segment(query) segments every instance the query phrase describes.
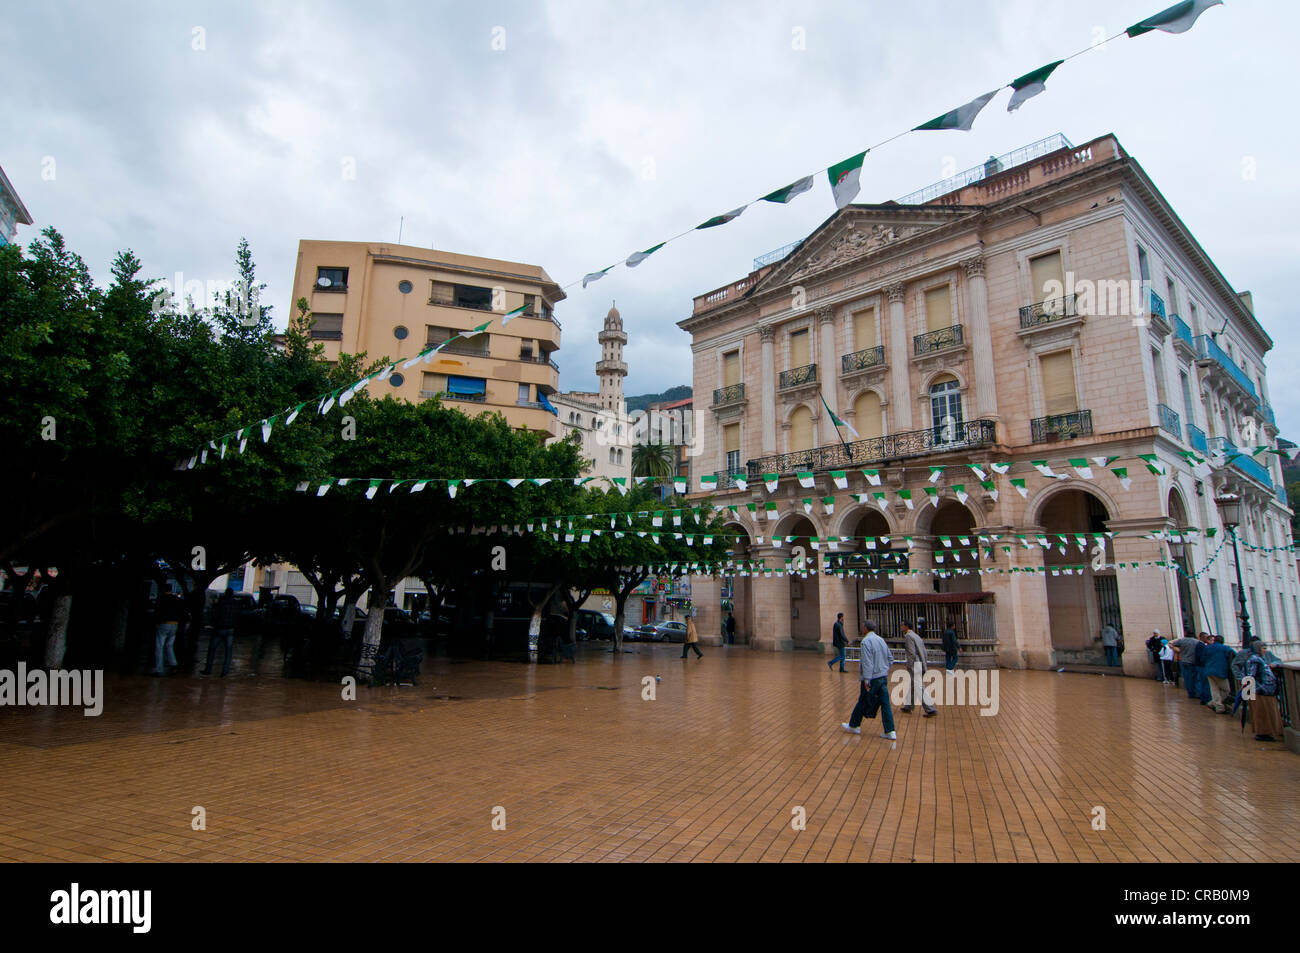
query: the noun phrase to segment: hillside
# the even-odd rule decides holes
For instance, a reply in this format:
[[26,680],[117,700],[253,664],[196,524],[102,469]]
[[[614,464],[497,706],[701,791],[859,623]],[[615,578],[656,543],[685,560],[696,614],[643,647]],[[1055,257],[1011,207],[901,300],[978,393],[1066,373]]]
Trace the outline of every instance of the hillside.
[[629,413],[639,410],[644,412],[652,403],[678,401],[692,396],[692,387],[688,385],[678,385],[656,394],[649,394],[626,397],[626,406]]

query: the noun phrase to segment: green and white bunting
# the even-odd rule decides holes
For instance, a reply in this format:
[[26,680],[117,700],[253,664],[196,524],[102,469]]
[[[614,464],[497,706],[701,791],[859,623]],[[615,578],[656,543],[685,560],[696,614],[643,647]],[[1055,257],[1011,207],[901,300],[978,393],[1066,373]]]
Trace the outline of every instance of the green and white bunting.
[[952,130],[969,131],[975,119],[979,113],[997,93],[996,89],[974,99],[967,103],[918,126],[914,127],[912,131],[939,130]]
[[1007,107],[1007,111],[1012,112],[1019,108],[1025,101],[1045,91],[1045,82],[1054,70],[1062,64],[1065,60],[1057,60],[1013,80],[1009,85],[1014,90]]
[[1183,33],[1191,29],[1200,15],[1213,6],[1222,4],[1222,0],[1184,0],[1128,28],[1125,32],[1130,39],[1154,30],[1159,30],[1173,34]]
[[787,204],[794,198],[812,189],[816,176],[809,175],[781,188],[762,196],[761,200],[781,204]]
[[866,152],[866,150],[827,168],[827,172],[837,209],[842,209],[853,201],[860,189],[860,175]]

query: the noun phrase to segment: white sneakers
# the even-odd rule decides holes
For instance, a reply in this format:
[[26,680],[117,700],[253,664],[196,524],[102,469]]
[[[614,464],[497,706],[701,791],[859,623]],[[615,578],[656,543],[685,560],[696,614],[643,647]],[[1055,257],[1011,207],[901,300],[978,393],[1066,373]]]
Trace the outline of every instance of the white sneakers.
[[861,727],[856,728],[851,726],[847,723],[841,723],[841,726],[846,732],[861,735]]
[[896,731],[890,731],[888,732],[884,732],[880,735],[883,738],[891,740],[896,740]]

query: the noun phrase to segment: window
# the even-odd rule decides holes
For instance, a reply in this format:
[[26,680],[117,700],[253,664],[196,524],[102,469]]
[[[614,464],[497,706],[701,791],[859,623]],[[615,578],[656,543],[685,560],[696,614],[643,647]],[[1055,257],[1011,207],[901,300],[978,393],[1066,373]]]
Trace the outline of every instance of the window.
[[391,386],[395,388],[400,388],[405,382],[404,375],[399,372],[395,372],[390,375],[389,380]]
[[1057,299],[1064,296],[1064,278],[1060,250],[1030,259],[1030,267],[1033,303]]
[[1174,282],[1172,277],[1166,276],[1167,304],[1167,314],[1173,314],[1177,313],[1176,292]]
[[1214,634],[1218,634],[1222,632],[1222,620],[1218,584],[1217,580],[1211,578],[1209,582],[1211,599],[1214,621]]
[[486,379],[448,375],[447,380],[447,393],[472,398],[485,399],[486,389]]
[[932,384],[930,392],[933,439],[936,445],[953,443],[959,440],[962,430],[962,403],[959,382],[952,375],[945,375]]
[[311,339],[318,340],[342,341],[343,314],[335,314],[315,313],[314,318],[314,323],[311,329]]
[[348,269],[335,267],[319,267],[315,287],[316,291],[337,292],[343,292],[347,290],[347,281]]
[[1256,622],[1257,626],[1261,620],[1261,617],[1258,611],[1256,596],[1256,591],[1254,586],[1248,587],[1249,597],[1249,609],[1250,615]]
[[409,294],[413,289],[413,284],[408,280],[401,280],[398,285],[398,291],[404,295]]
[[422,376],[421,391],[421,397],[427,397],[446,392],[446,375],[429,372],[424,372]]
[[1043,355],[1040,359],[1040,369],[1042,376],[1045,414],[1051,416],[1075,413],[1079,408],[1076,394],[1072,352],[1067,350]]
[[805,328],[792,333],[790,337],[790,369],[800,368],[811,364],[810,351],[809,331]]
[[736,350],[723,354],[723,387],[731,387],[740,383],[740,352]]
[[813,449],[815,444],[812,416],[811,412],[807,407],[799,406],[790,416],[789,447],[789,452],[795,452]]
[[1184,410],[1186,421],[1190,426],[1194,421],[1192,406],[1192,395],[1189,377],[1185,371],[1180,370],[1180,383],[1182,391]]
[[1148,257],[1144,249],[1139,245],[1137,249],[1140,279],[1144,282],[1150,282],[1150,270]]
[[609,462],[612,464],[617,462],[617,456],[615,448],[609,448]]
[[492,309],[492,294],[491,289],[477,286],[455,285],[454,290],[453,304],[458,307],[489,311]]
[[862,439],[869,439],[883,436],[883,411],[879,395],[873,391],[867,391],[857,397],[854,402],[855,428]]
[[408,337],[409,333],[408,329],[404,326],[398,324],[393,331],[394,337],[398,340],[404,340]]
[[531,386],[528,384],[521,384],[518,385],[518,402],[522,404],[529,403],[531,400]]
[[533,362],[533,345],[532,341],[522,341],[520,345],[520,360],[525,361]]
[[854,313],[852,317],[854,333],[854,346],[856,350],[863,350],[876,347],[880,344],[875,310],[874,306]]
[[1200,333],[1200,324],[1198,308],[1195,302],[1189,300],[1190,323],[1193,333]]
[[438,345],[445,342],[457,333],[453,329],[436,326],[426,326],[427,330],[426,341],[426,345]]
[[1164,370],[1161,358],[1161,354],[1159,350],[1153,348],[1151,352],[1157,396],[1157,402],[1161,404],[1167,404],[1164,382]]
[[954,324],[951,306],[951,299],[949,286],[945,285],[940,287],[931,289],[925,292],[926,327],[928,331],[934,331],[950,327]]
[[740,473],[740,423],[733,423],[724,426],[723,443],[726,462],[725,466],[728,473]]

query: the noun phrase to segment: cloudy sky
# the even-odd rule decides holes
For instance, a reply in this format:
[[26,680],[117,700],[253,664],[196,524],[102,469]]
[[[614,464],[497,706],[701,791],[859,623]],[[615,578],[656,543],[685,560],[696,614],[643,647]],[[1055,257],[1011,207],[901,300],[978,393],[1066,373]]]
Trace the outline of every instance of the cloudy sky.
[[[404,215],[403,242],[541,265],[562,285],[878,142],[1158,11],[1166,0],[895,2],[371,2],[362,3],[39,3],[13,8],[0,24],[0,60],[8,66],[0,162],[40,226],[55,225],[104,281],[116,250],[133,248],[151,276],[228,280],[236,242],[247,235],[279,323],[286,319],[295,252],[300,238],[395,241]],[[1061,131],[1076,144],[1110,131],[1138,159],[1237,290],[1253,290],[1257,314],[1273,339],[1271,391],[1285,435],[1300,429],[1300,385],[1282,370],[1300,365],[1300,347],[1287,332],[1295,315],[1300,136],[1282,101],[1294,91],[1300,4],[1232,0],[1205,13],[1191,33],[1118,40],[1060,67],[1045,94],[1008,115],[1003,91],[971,132],[913,133],[867,156],[859,201],[888,201],[1003,152]],[[813,190],[787,206],[760,204],[726,227],[688,235],[634,270],[621,268],[560,304],[562,388],[594,390],[598,323],[615,298],[629,334],[629,395],[690,381],[689,338],[674,324],[690,313],[692,297],[744,276],[756,256],[803,237],[834,209],[824,175]]]

